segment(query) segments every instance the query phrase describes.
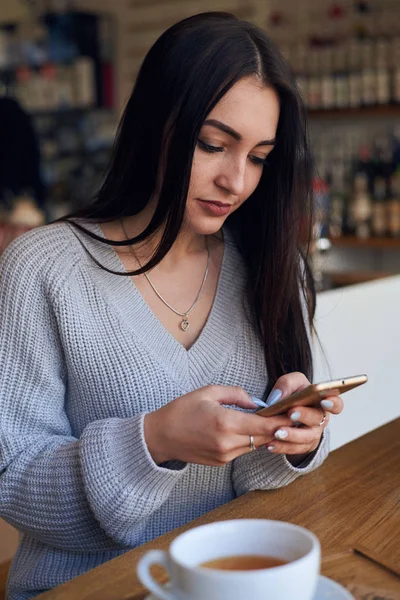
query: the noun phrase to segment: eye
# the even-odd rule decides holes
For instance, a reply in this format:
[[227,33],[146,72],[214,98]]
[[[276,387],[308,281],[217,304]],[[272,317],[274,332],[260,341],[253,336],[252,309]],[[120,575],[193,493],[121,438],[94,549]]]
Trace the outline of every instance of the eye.
[[199,138],[198,140],[198,144],[200,148],[204,151],[208,153],[212,153],[223,152],[224,148],[222,147],[214,146],[207,144],[201,140]]
[[258,166],[264,166],[268,164],[268,157],[264,159],[254,156],[249,156],[250,161],[254,164]]

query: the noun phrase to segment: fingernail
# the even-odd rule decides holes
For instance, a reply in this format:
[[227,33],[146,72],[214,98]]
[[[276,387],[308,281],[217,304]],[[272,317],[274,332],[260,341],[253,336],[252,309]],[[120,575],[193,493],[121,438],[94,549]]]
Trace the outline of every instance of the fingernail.
[[265,402],[253,396],[250,396],[253,403],[260,407],[264,408],[268,406]]
[[276,389],[271,392],[266,400],[266,402],[268,406],[272,406],[274,404],[279,401],[282,395],[282,391],[278,389]]
[[279,440],[285,439],[288,435],[288,432],[285,430],[280,429],[275,432],[274,437]]
[[271,452],[275,449],[275,446],[273,445],[269,445],[268,447],[267,445],[267,450]]
[[322,400],[321,402],[321,406],[326,409],[330,409],[332,408],[334,404],[333,401],[329,400]]
[[297,421],[299,420],[301,416],[301,412],[300,411],[296,411],[292,413],[290,417],[291,420],[296,422]]

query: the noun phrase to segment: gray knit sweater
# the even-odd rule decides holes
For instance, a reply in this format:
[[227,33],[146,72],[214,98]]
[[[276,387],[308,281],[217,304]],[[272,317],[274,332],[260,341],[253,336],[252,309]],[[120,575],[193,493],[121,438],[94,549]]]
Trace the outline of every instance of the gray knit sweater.
[[[124,269],[114,249],[78,233],[66,224],[54,224],[25,234],[10,245],[0,262],[0,516],[21,531],[21,541],[10,572],[8,599],[26,600],[193,519],[250,490],[277,488],[316,468],[328,454],[328,434],[324,438],[314,458],[303,468],[293,468],[284,456],[271,454],[264,449],[242,456],[222,468],[172,462],[158,467],[153,461],[144,442],[143,417],[173,399],[208,384],[239,385],[260,398],[268,382],[262,348],[243,310],[245,268],[231,237],[227,235],[217,292],[209,319],[196,343],[187,352],[163,327],[146,304],[130,278],[111,275],[94,264],[80,242],[106,267],[120,271]],[[98,225],[89,226],[101,236]]]

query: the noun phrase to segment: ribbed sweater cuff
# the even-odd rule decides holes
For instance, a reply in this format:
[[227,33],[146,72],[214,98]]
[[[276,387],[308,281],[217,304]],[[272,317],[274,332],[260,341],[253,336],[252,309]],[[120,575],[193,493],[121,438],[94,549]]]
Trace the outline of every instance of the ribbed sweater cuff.
[[305,474],[312,471],[320,464],[325,460],[329,453],[330,445],[330,433],[327,427],[322,434],[320,442],[316,450],[315,450],[298,465],[294,466],[290,463],[285,454],[283,457],[289,468],[295,472],[297,472],[300,474]]
[[248,453],[234,460],[234,469],[233,474],[235,490],[238,496],[253,490],[268,490],[275,489],[287,485],[296,479],[301,475],[308,473],[318,467],[325,459],[329,452],[329,430],[325,429],[321,443],[311,460],[303,467],[300,465],[296,467],[290,464],[285,455],[270,453],[265,447],[260,449],[253,453]]
[[112,418],[94,422],[88,425],[81,438],[80,454],[85,488],[92,509],[97,519],[108,534],[120,543],[134,545],[132,537],[139,520],[144,521],[166,501],[170,493],[188,467],[169,469],[156,465],[149,452],[145,441],[143,427],[144,413],[134,417],[123,419]]

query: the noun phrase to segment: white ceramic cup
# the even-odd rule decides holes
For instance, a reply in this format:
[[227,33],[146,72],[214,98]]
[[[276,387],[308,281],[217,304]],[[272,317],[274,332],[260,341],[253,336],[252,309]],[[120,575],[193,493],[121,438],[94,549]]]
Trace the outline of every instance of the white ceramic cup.
[[[138,578],[157,598],[164,600],[312,600],[316,588],[320,565],[320,545],[317,537],[307,529],[285,522],[260,519],[238,519],[207,524],[190,530],[178,536],[172,543],[168,551],[154,550],[147,552],[138,563]],[[270,568],[244,571],[234,570],[221,570],[199,567],[202,563],[219,558],[235,555],[259,555],[272,556],[287,561],[284,565]],[[169,572],[171,587],[160,586],[150,574],[150,567],[155,564],[162,565]]]

